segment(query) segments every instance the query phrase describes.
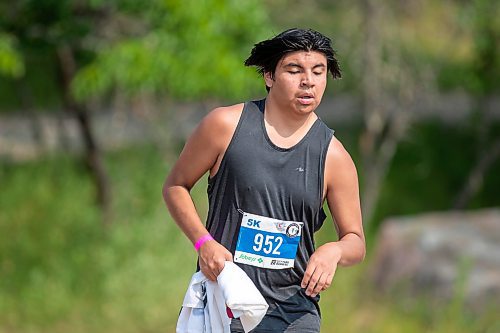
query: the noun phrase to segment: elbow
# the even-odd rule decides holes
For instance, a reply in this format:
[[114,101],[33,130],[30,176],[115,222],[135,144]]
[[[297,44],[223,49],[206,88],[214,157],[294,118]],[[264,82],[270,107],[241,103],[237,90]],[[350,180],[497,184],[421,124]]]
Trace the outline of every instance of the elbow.
[[351,257],[343,263],[341,261],[341,266],[346,266],[346,267],[355,265],[359,264],[363,262],[366,256],[366,249],[364,245],[360,247],[356,251],[352,252]]
[[366,245],[364,241],[363,240],[362,248],[360,252],[360,253],[358,261],[360,263],[364,261],[366,257]]
[[359,235],[356,233],[351,233],[341,238],[340,242],[345,245],[341,246],[342,252],[340,258],[339,265],[346,267],[355,265],[360,263],[364,261],[366,254],[366,247],[363,235]]
[[174,195],[175,190],[174,189],[175,185],[174,185],[168,181],[168,178],[163,185],[162,190],[162,196],[165,203],[167,209],[171,216],[174,212],[175,202],[175,193]]
[[169,210],[174,205],[174,201],[185,191],[188,193],[190,192],[190,188],[181,182],[174,180],[172,176],[169,175],[163,185],[162,190],[162,195],[165,202]]
[[167,202],[168,198],[168,187],[166,182],[165,182],[162,187],[162,196],[165,202]]
[[359,234],[355,235],[358,237],[354,238],[355,243],[353,245],[352,261],[349,266],[352,265],[358,264],[364,261],[364,260],[366,256],[366,245],[364,237],[364,235],[357,235]]
[[162,187],[162,196],[168,208],[171,200],[171,190],[174,185],[170,179],[171,177],[169,176],[164,183]]
[[359,246],[358,263],[359,263],[363,262],[366,257],[366,243],[365,238],[363,233],[362,234],[362,231],[360,235],[358,235],[359,241]]

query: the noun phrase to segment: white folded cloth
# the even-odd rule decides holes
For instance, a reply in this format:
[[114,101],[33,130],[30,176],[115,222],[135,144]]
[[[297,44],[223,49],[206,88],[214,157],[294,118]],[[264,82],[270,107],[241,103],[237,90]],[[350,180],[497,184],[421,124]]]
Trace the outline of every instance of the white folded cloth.
[[193,275],[185,296],[182,309],[178,319],[176,333],[230,333],[231,318],[227,316],[226,305],[230,310],[235,318],[239,318],[245,331],[248,332],[258,325],[266,313],[268,305],[254,284],[243,270],[232,262],[226,261],[225,266],[215,282],[209,281],[201,271]]

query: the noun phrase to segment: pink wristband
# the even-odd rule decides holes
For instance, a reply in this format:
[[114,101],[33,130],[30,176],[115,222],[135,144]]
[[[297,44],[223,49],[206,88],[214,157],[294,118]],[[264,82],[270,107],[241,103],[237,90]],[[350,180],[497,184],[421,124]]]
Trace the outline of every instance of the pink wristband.
[[195,250],[198,251],[202,245],[206,242],[210,240],[213,240],[212,236],[210,234],[206,234],[206,235],[200,237],[196,242],[194,246]]

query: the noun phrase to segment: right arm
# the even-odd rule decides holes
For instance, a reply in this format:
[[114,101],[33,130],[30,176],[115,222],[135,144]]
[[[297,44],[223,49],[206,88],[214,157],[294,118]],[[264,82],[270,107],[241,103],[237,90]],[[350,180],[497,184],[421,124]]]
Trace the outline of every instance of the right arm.
[[[234,132],[242,109],[242,104],[215,109],[204,118],[186,143],[184,148],[167,178],[163,187],[163,196],[171,215],[176,223],[193,244],[201,237],[209,233],[200,219],[190,195],[190,190],[199,179],[209,170],[214,174],[217,169]],[[204,243],[199,250],[199,263],[201,271],[211,280],[215,281],[217,277],[224,267],[225,260],[232,261],[232,254],[223,246],[213,239]]]

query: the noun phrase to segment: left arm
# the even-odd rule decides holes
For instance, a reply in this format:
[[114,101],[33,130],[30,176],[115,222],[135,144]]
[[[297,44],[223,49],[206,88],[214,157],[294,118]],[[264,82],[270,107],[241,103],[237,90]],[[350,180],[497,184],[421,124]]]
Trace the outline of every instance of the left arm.
[[351,157],[339,141],[334,136],[329,147],[325,168],[325,197],[335,222],[335,226],[340,240],[333,242],[329,242],[317,248],[310,258],[301,286],[306,289],[306,295],[315,296],[321,291],[325,290],[331,285],[337,266],[349,266],[361,262],[365,255],[365,240],[363,230],[360,204],[358,179],[356,169]]

